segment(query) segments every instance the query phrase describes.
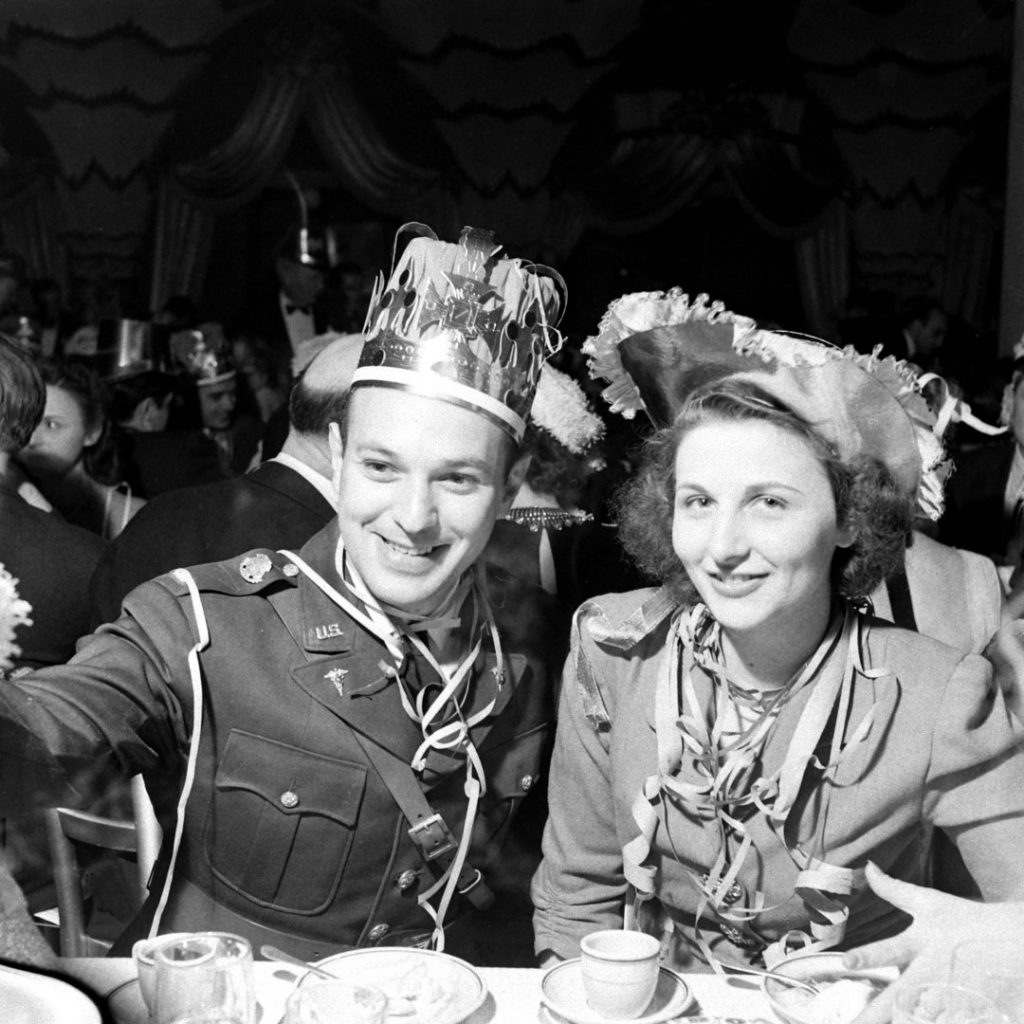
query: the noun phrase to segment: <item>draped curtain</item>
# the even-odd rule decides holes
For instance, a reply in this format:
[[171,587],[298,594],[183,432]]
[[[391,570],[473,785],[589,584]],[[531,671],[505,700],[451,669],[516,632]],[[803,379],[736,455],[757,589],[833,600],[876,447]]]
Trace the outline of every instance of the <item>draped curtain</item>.
[[[739,203],[764,231],[794,241],[808,321],[823,326],[845,294],[848,234],[835,216],[835,190],[805,173],[800,150],[803,103],[790,97],[744,98],[743,118],[722,124],[698,103],[682,111],[647,101],[642,95],[619,98],[619,111],[635,121],[624,132],[622,123],[601,125],[618,137],[602,160],[590,158],[586,132],[558,141],[570,169],[515,197],[524,207],[523,225],[542,225],[533,241],[543,258],[556,261],[570,252],[589,226],[614,236],[647,232],[696,200],[712,180],[724,180]],[[263,191],[284,162],[300,119],[304,118],[326,162],[357,201],[390,217],[428,222],[445,236],[455,235],[469,213],[484,220],[488,211],[462,209],[467,200],[454,167],[412,163],[395,150],[355,91],[347,62],[333,54],[317,62],[305,59],[273,63],[253,86],[253,94],[224,137],[199,156],[167,164],[158,193],[151,305],[156,310],[171,294],[201,294],[216,216],[239,207]],[[447,151],[455,165],[461,155]],[[693,131],[695,123],[712,129]],[[816,262],[827,255],[827,267]]]
[[169,167],[159,187],[154,249],[151,307],[156,310],[173,294],[199,295],[206,272],[216,215],[241,207],[261,192],[284,162],[299,119],[306,117],[326,159],[356,198],[370,207],[421,219],[434,215],[434,223],[447,223],[445,204],[436,185],[437,173],[410,164],[394,152],[354,96],[347,76],[339,68],[323,66],[310,76],[279,66],[263,78],[239,123],[229,137],[201,157]]
[[823,338],[837,341],[836,318],[849,293],[851,282],[851,247],[846,206],[841,201],[834,200],[820,219],[814,232],[796,239],[795,252],[802,303],[810,332]]
[[938,297],[945,309],[957,311],[969,324],[983,326],[991,324],[992,314],[989,297],[995,293],[996,283],[993,278],[995,256],[1003,233],[999,217],[992,207],[963,192],[955,200],[948,214],[941,283]]
[[20,254],[25,263],[29,278],[52,277],[65,289],[67,288],[67,268],[65,254],[60,242],[56,197],[51,184],[42,176],[22,185],[5,190],[0,187],[0,233],[4,246]]
[[693,202],[716,176],[725,179],[734,198],[757,225],[768,234],[792,241],[801,297],[808,329],[824,337],[834,337],[835,317],[848,293],[851,275],[850,235],[844,206],[836,182],[819,180],[804,169],[801,151],[802,104],[791,96],[760,97],[759,123],[742,125],[729,135],[689,134],[678,130],[649,132],[647,136],[621,140],[607,164],[595,175],[587,194],[586,222],[612,235],[644,232]]

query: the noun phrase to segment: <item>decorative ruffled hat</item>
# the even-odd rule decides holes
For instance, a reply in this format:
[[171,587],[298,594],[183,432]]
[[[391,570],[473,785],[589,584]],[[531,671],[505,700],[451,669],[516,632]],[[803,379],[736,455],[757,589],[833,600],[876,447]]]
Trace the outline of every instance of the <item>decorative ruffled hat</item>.
[[730,376],[750,380],[807,422],[846,460],[866,456],[884,463],[907,494],[915,498],[919,513],[937,521],[943,509],[943,481],[948,468],[935,428],[936,422],[913,369],[892,357],[882,358],[878,351],[867,356],[805,336],[760,329],[753,320],[732,313],[702,293],[693,302],[678,287],[669,292],[631,293],[613,302],[602,319],[596,336],[589,338],[582,349],[590,358],[592,375],[611,382],[603,393],[612,410],[630,418],[643,409],[657,426],[669,425],[687,397],[703,384]]
[[465,227],[457,244],[441,242],[425,224],[407,224],[396,234],[396,243],[405,232],[415,235],[395,261],[389,279],[378,278],[363,331],[367,339],[353,382],[353,388],[370,385],[397,388],[462,406],[489,419],[519,442],[523,434],[544,361],[562,345],[556,326],[564,310],[567,288],[556,271],[515,258],[501,258],[491,231]]
[[226,340],[219,324],[207,323],[194,330],[179,331],[171,336],[170,344],[172,356],[177,367],[181,368],[198,387],[215,385],[236,377],[236,369],[229,354]]

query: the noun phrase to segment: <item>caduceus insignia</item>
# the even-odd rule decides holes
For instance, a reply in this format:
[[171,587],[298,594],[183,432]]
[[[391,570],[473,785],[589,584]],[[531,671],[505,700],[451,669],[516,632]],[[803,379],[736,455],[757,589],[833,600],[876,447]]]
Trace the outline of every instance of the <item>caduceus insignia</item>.
[[326,672],[324,678],[333,684],[339,695],[344,697],[343,680],[349,673],[348,669],[337,667]]

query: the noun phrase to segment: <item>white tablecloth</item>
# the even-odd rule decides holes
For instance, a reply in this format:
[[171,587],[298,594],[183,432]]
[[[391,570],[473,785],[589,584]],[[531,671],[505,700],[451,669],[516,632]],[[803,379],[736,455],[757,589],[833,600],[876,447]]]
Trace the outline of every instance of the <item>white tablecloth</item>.
[[[533,969],[480,968],[480,972],[489,990],[489,998],[469,1020],[468,1024],[534,1024],[538,1019],[542,970]],[[687,1010],[683,1020],[700,1016],[774,1022],[778,1019],[772,1014],[755,978],[723,977],[707,974],[689,974],[684,976],[695,997],[695,1003]],[[134,963],[131,959],[103,958],[68,958],[60,961],[63,972],[78,980],[101,998],[136,975]],[[281,1006],[289,987],[273,974],[280,966],[260,960],[255,966],[257,996],[268,1010],[265,1016],[272,1024],[276,1021],[275,1008]]]

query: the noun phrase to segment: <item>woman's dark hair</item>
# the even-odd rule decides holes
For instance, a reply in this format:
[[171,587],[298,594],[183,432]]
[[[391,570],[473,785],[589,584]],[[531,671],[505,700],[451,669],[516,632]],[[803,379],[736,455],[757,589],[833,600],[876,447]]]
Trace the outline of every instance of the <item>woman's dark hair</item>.
[[28,443],[36,427],[42,418],[45,406],[45,389],[38,369],[31,354],[16,340],[0,333],[0,451],[7,453],[17,452]]
[[89,476],[101,483],[111,485],[119,483],[121,478],[117,447],[112,436],[108,395],[101,380],[92,368],[78,361],[42,360],[40,364],[40,371],[45,384],[62,389],[74,399],[82,412],[87,431],[99,430],[98,440],[83,449],[83,464]]
[[901,490],[888,468],[876,460],[866,459],[844,464],[830,445],[803,420],[752,383],[732,378],[711,383],[692,392],[671,426],[658,431],[646,442],[637,476],[622,488],[616,500],[622,543],[639,568],[652,579],[668,587],[681,602],[691,603],[697,596],[671,544],[675,497],[675,458],[682,439],[694,426],[713,421],[760,421],[780,427],[806,439],[828,475],[836,505],[837,523],[852,530],[855,540],[849,548],[837,548],[832,565],[832,591],[853,601],[863,599],[901,566],[912,523],[912,501]]

